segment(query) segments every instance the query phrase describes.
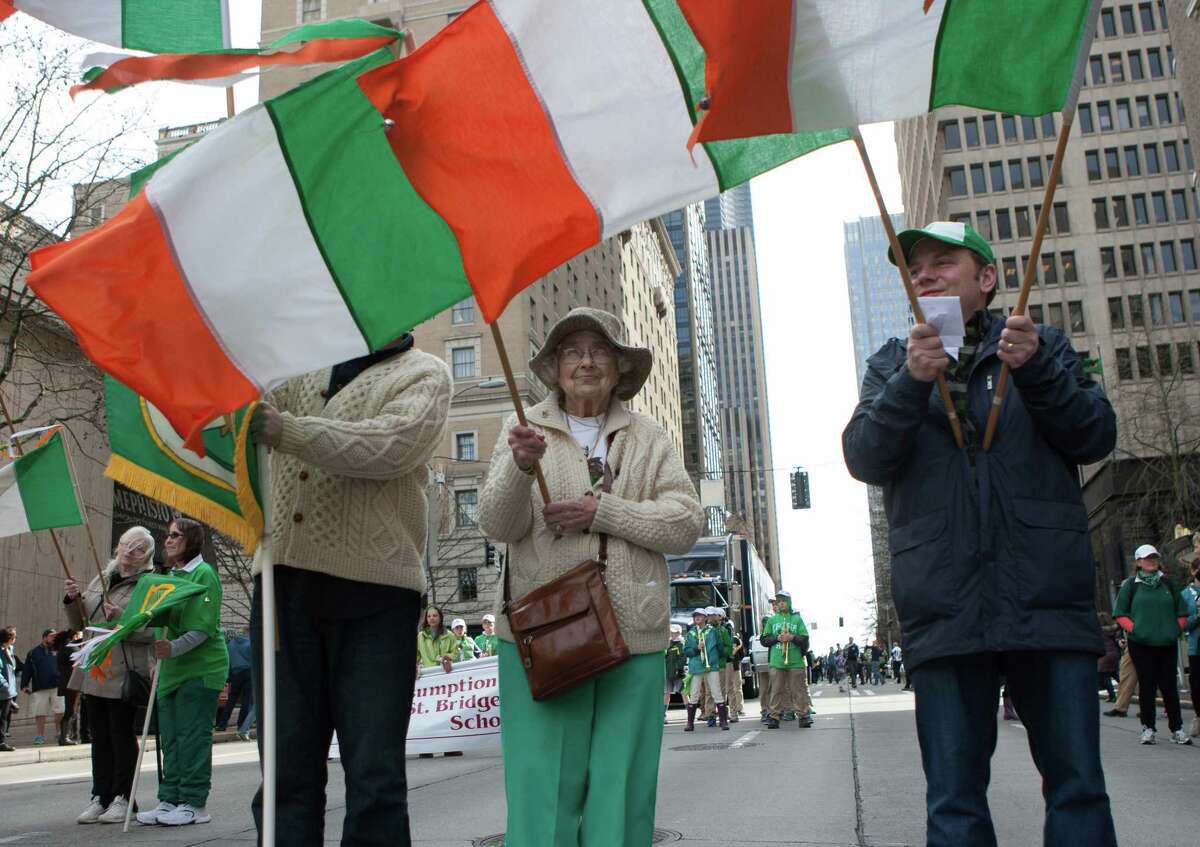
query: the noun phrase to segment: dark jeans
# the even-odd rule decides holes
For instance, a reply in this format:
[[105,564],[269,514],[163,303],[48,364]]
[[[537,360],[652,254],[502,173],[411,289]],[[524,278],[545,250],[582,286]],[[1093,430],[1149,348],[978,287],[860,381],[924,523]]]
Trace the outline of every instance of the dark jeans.
[[1034,764],[1041,774],[1045,803],[1044,844],[1049,845],[1079,844],[1091,847],[1115,847],[1116,840],[1099,752],[1099,713],[1096,707],[1096,656],[1082,653],[1041,651],[997,654],[977,654],[932,660],[909,672],[915,695],[917,728],[927,786],[927,847],[995,847],[997,842],[987,802],[990,762],[997,740],[996,705],[1002,676],[1026,730]]
[[14,701],[8,698],[4,698],[0,700],[0,744],[6,743],[8,732],[8,724],[10,719],[11,705]]
[[134,728],[135,710],[133,706],[120,700],[84,695],[86,702],[84,713],[89,723],[92,745],[92,792],[106,808],[117,795],[129,799],[138,751],[138,744]]
[[1189,657],[1189,684],[1193,708],[1197,715],[1200,716],[1200,655],[1192,654]]
[[[275,569],[278,646],[276,654],[277,732],[276,843],[293,847],[323,847],[328,758],[333,731],[337,732],[346,788],[346,804],[341,845],[348,847],[411,847],[408,816],[405,747],[416,673],[416,631],[421,599],[415,591],[403,591],[401,604],[370,615],[333,619],[317,614],[295,586],[297,572],[287,568]],[[261,582],[256,577],[251,624],[260,754],[267,715],[262,695],[262,657]],[[261,841],[262,788],[251,805]]]
[[1113,682],[1114,673],[1107,671],[1098,671],[1098,677],[1099,685],[1105,688],[1110,702],[1114,702],[1116,698],[1116,694]]
[[1129,640],[1129,650],[1138,678],[1139,715],[1143,726],[1156,730],[1156,702],[1158,691],[1162,693],[1170,730],[1174,732],[1182,728],[1181,707],[1176,679],[1177,659],[1177,649],[1175,645],[1165,646],[1149,646]]
[[216,725],[217,730],[226,730],[235,708],[241,701],[239,716],[238,732],[244,732],[249,730],[247,719],[251,716],[254,700],[252,673],[250,669],[237,670],[230,674],[230,686],[226,703],[218,713]]

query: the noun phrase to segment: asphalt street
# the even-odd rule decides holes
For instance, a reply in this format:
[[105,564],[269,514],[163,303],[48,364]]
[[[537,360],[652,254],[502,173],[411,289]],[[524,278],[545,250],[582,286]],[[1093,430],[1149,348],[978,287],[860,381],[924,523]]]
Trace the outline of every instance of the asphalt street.
[[[704,847],[749,847],[753,845],[804,845],[808,847],[887,847],[924,844],[924,785],[914,729],[912,696],[892,685],[843,694],[828,685],[817,688],[815,726],[801,730],[793,721],[769,732],[757,720],[757,703],[747,703],[747,716],[728,733],[700,726],[695,733],[683,733],[682,711],[673,711],[663,742],[656,825],[662,830],[659,842]],[[209,804],[211,824],[174,829],[135,826],[124,836],[118,826],[79,826],[72,821],[88,800],[89,775],[87,760],[0,767],[0,845],[231,845],[251,844],[255,837],[248,805],[258,781],[257,752],[252,744],[230,743],[214,747],[214,790]],[[1200,747],[1139,746],[1136,719],[1102,718],[1102,747],[1120,843],[1161,847],[1195,847],[1200,820],[1194,812],[1200,773]],[[413,837],[421,847],[461,847],[497,844],[504,827],[503,768],[499,757],[461,757],[408,760]],[[1001,844],[1028,847],[1041,844],[1041,786],[1020,723],[1001,722],[990,800]],[[344,804],[340,765],[330,763],[326,843],[338,844]],[[153,803],[154,771],[151,762],[143,775],[142,801]]]

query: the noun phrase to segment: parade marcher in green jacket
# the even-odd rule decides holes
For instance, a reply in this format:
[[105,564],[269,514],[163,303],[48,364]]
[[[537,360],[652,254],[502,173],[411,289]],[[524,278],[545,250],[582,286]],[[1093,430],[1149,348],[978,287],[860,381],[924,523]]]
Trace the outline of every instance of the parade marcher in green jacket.
[[702,682],[707,685],[716,703],[722,731],[729,729],[727,709],[721,687],[720,670],[724,663],[723,641],[714,615],[711,621],[706,609],[696,609],[693,613],[694,626],[688,632],[683,651],[688,658],[688,669],[692,679],[688,695],[687,714],[688,721],[685,731],[694,731],[695,716],[702,692]]
[[682,692],[683,681],[687,670],[687,658],[684,653],[684,645],[682,627],[677,624],[671,624],[670,629],[671,639],[664,653],[665,669],[664,698],[664,723],[667,722],[666,713],[670,703],[671,695]]
[[474,640],[466,634],[466,621],[460,618],[452,622],[451,629],[456,640],[457,656],[457,661],[470,661],[476,659],[477,646]]
[[769,656],[772,701],[769,707],[770,717],[766,725],[769,729],[778,728],[780,719],[785,711],[793,709],[800,718],[799,723],[800,727],[810,727],[812,723],[807,704],[803,699],[801,682],[806,680],[806,654],[808,646],[808,631],[802,617],[792,610],[790,592],[781,591],[776,594],[777,612],[766,622],[761,642],[770,649]]
[[417,645],[418,661],[421,668],[440,666],[449,673],[452,662],[457,660],[458,652],[458,641],[454,634],[444,628],[441,610],[431,605],[426,609],[423,627],[417,632]]
[[204,527],[196,521],[177,517],[168,527],[164,549],[171,576],[205,586],[205,592],[169,609],[151,621],[152,626],[165,626],[165,638],[154,643],[154,655],[159,659],[156,703],[163,756],[163,777],[158,786],[159,805],[137,815],[138,823],[176,826],[210,822],[211,818],[206,809],[212,774],[212,730],[219,695],[228,676],[229,657],[221,625],[222,585],[214,568],[203,561]]
[[498,637],[494,634],[495,616],[489,613],[484,615],[481,620],[482,633],[474,638],[475,645],[479,652],[481,658],[495,656],[497,655]]
[[1160,554],[1153,545],[1145,544],[1135,550],[1135,574],[1122,584],[1113,612],[1115,620],[1127,633],[1128,649],[1137,672],[1140,710],[1143,729],[1140,741],[1146,745],[1155,744],[1156,693],[1161,690],[1173,743],[1188,745],[1192,743],[1190,736],[1184,731],[1176,679],[1177,643],[1186,625],[1188,610],[1181,592],[1162,572]]

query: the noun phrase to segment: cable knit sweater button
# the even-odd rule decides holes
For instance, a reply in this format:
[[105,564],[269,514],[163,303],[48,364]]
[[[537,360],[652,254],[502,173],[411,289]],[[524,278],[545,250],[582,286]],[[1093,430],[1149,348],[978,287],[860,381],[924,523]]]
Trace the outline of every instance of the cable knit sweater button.
[[302,513],[296,512],[293,516],[293,521],[298,524],[303,521],[303,517]]
[[307,481],[309,477],[308,471],[304,470],[299,472],[298,477],[300,481]]

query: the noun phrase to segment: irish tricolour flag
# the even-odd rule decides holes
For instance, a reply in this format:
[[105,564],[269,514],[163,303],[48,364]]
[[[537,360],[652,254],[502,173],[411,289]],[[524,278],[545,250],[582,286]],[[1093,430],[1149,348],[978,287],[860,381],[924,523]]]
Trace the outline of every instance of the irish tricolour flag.
[[62,30],[92,41],[123,48],[151,52],[191,52],[226,48],[230,45],[227,0],[0,0],[0,20],[20,11]]
[[57,430],[45,443],[0,469],[0,538],[50,528],[78,525],[82,522],[61,432]]
[[202,430],[214,418],[243,406],[283,379],[376,350],[418,323],[473,294],[486,320],[495,321],[511,298],[539,277],[601,240],[646,219],[706,198],[819,146],[846,138],[846,132],[722,142],[686,151],[703,76],[703,53],[673,0],[496,0],[476,3],[411,56],[381,65],[377,54],[341,67],[233,118],[157,170],[127,208],[96,231],[35,253],[29,286],[71,325],[92,361],[157,407],[197,453],[203,450]]
[[1028,115],[1057,111],[1073,100],[1092,38],[1100,0],[752,0],[678,0],[707,54],[706,87],[709,108],[694,137],[702,141],[845,127],[917,116],[951,104]]

